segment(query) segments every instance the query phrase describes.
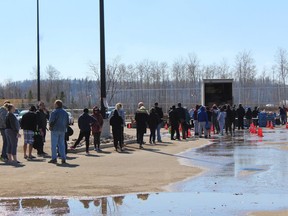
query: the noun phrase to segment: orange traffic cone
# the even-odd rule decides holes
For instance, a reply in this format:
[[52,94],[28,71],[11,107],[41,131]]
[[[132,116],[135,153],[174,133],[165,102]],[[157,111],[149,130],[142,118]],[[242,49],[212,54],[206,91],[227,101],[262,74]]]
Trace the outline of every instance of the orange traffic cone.
[[267,123],[266,128],[270,128],[270,121],[267,121]]
[[164,127],[166,131],[167,129],[168,131],[168,124],[166,123]]
[[262,128],[259,128],[258,131],[258,135],[259,137],[263,137],[263,132]]
[[257,133],[256,128],[253,126],[251,129],[251,133],[253,134]]
[[187,134],[188,138],[191,137],[191,130],[192,129],[188,128],[188,133]]
[[128,129],[131,129],[132,128],[132,124],[130,123],[128,123],[127,126]]
[[274,129],[273,121],[272,123],[271,121],[270,128],[270,129]]
[[212,123],[211,128],[211,132],[214,132],[214,125]]

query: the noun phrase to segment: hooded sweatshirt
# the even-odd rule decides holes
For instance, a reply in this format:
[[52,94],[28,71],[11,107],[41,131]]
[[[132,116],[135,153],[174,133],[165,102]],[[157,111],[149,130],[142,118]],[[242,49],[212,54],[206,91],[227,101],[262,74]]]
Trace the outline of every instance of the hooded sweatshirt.
[[198,122],[208,122],[208,116],[206,110],[205,112],[205,107],[202,106],[198,112]]

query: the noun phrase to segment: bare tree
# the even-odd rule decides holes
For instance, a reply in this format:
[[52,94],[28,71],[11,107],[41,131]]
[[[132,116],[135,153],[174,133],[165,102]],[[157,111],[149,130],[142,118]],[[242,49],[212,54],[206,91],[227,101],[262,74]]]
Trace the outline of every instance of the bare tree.
[[276,65],[278,72],[279,79],[279,83],[282,83],[283,85],[283,92],[282,96],[285,106],[286,104],[286,82],[288,74],[288,55],[287,50],[283,49],[284,48],[279,48],[276,55]]
[[[246,90],[249,87],[253,86],[254,80],[255,82],[256,72],[256,68],[255,61],[252,56],[251,52],[244,51],[237,54],[235,61],[235,71],[234,75],[238,80],[239,84],[239,101],[240,103],[243,99],[245,104],[248,104],[251,99],[251,92]],[[240,91],[241,88],[242,91]]]

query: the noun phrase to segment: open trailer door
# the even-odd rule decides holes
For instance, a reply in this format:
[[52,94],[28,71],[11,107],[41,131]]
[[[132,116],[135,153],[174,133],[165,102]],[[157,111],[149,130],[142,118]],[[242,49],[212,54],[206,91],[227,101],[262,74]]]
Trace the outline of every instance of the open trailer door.
[[202,105],[209,106],[211,107],[214,104],[218,105],[216,106],[227,104],[233,105],[233,79],[203,79],[202,88]]

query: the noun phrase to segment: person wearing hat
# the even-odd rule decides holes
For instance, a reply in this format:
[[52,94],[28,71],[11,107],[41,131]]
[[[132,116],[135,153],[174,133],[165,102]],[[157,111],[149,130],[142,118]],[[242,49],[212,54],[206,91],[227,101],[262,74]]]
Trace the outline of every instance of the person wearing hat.
[[97,120],[91,116],[90,117],[88,108],[86,108],[83,110],[83,114],[78,118],[78,126],[80,130],[80,132],[77,140],[73,146],[69,149],[75,149],[76,147],[85,136],[86,148],[86,155],[89,155],[90,136],[91,131],[91,127]]
[[142,149],[143,149],[144,140],[143,139],[147,129],[148,118],[149,118],[148,112],[144,106],[142,106],[138,109],[137,110],[135,116],[136,125],[137,137],[137,141],[140,145],[139,148]]
[[[32,154],[34,139],[34,134],[37,128],[37,121],[36,108],[35,106],[31,106],[28,112],[24,114],[21,120],[21,128],[23,129],[24,137],[24,146],[23,144],[24,158],[30,160],[31,160],[35,158]],[[27,154],[27,147],[29,144],[28,151],[28,157]]]
[[8,113],[8,106],[10,103],[10,101],[5,101],[3,105],[3,106],[0,107],[0,129],[3,143],[1,156],[1,160],[6,161],[8,160],[7,151],[7,140],[5,132],[6,126],[6,117]]
[[92,132],[94,139],[94,150],[98,152],[101,151],[100,148],[100,138],[102,130],[103,124],[103,118],[101,114],[100,110],[96,105],[93,109],[93,114],[91,116],[96,120],[94,124],[92,124],[91,130],[92,128]]

